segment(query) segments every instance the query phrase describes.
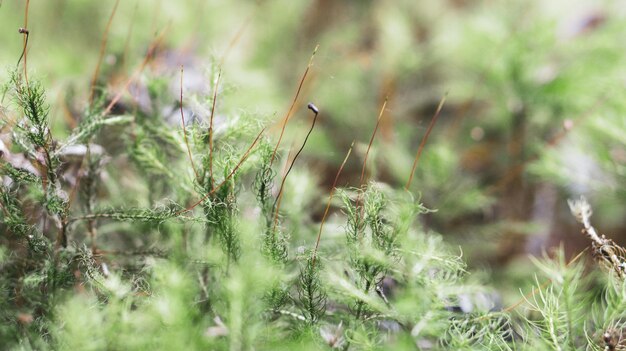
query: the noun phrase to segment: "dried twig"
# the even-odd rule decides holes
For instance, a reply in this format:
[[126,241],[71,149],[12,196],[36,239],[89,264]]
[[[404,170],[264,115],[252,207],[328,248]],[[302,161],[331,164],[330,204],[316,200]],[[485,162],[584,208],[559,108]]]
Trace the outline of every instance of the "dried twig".
[[313,64],[313,60],[316,53],[318,49],[319,45],[317,45],[314,50],[314,51],[304,72],[302,76],[297,90],[291,105],[288,111],[283,120],[281,131],[278,141],[273,151],[270,161],[270,168],[273,163],[278,149],[281,143],[284,133],[287,124],[289,120],[302,88],[307,76],[310,69]]
[[111,111],[115,105],[122,97],[125,92],[128,88],[139,76],[143,71],[149,62],[152,58],[157,48],[160,44],[168,30],[169,30],[169,26],[168,26],[160,32],[153,41],[148,49],[143,61],[140,64],[135,70],[131,76],[127,79],[123,87],[113,98],[109,103],[103,112],[103,115],[108,115]]
[[337,172],[331,188],[329,194],[327,204],[323,216],[321,220],[320,228],[318,234],[315,247],[313,252],[312,265],[313,266],[315,265],[315,261],[317,257],[317,254],[324,224],[330,208],[331,203],[337,183],[338,179],[351,153],[354,144],[354,140],[351,144],[349,149],[346,155]]
[[603,266],[615,272],[619,278],[626,279],[626,249],[625,249],[603,235],[599,235],[590,222],[592,211],[591,207],[584,197],[581,196],[580,200],[568,201],[569,206],[572,213],[583,226],[583,233],[587,235],[592,241],[591,247],[594,258]]
[[446,99],[447,94],[442,97],[435,113],[419,146],[413,164],[409,178],[405,187],[406,190],[409,190],[414,174],[423,150],[429,136],[440,114]]
[[368,158],[370,150],[376,135],[382,118],[388,101],[388,97],[386,97],[380,110],[375,127],[369,142],[365,155],[362,167],[362,170],[359,183],[359,186],[362,187],[364,183],[365,177],[365,172]]
[[[29,36],[28,23],[29,6],[30,0],[26,0],[24,20],[24,27],[19,29],[19,33],[25,34],[23,45],[23,49],[22,56],[20,57],[20,61],[23,56],[24,62],[24,76],[27,88],[29,85],[28,79],[27,64],[27,48]],[[18,63],[19,66],[19,60]]]
[[105,52],[106,46],[108,40],[108,36],[113,19],[116,13],[117,8],[120,0],[116,0],[104,31],[100,47],[100,51],[98,60],[92,77],[90,89],[90,95],[89,102],[91,103],[93,102],[95,87],[98,76]]
[[213,182],[213,155],[214,149],[213,140],[214,118],[216,103],[218,89],[221,76],[221,68],[220,68],[216,82],[214,87],[214,91],[210,116],[209,133],[209,173],[210,181]]

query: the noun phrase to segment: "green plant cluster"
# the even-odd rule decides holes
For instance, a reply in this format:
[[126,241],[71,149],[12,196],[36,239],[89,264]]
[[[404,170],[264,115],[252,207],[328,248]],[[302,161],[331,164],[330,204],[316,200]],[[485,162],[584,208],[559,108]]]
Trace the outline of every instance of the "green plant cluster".
[[[0,338],[7,349],[65,349],[69,350],[142,349],[368,349],[425,349],[553,350],[604,349],[620,342],[626,297],[626,285],[616,274],[590,285],[599,275],[584,274],[580,262],[566,263],[562,254],[536,261],[538,271],[536,287],[517,311],[502,308],[496,290],[468,273],[460,251],[456,253],[437,234],[425,229],[420,220],[429,210],[409,193],[372,181],[359,188],[343,188],[331,202],[334,213],[328,224],[319,251],[313,239],[297,246],[288,235],[294,219],[280,214],[280,195],[289,196],[296,188],[277,189],[279,174],[271,140],[263,136],[257,120],[244,115],[231,118],[216,131],[206,120],[173,129],[162,116],[139,111],[112,117],[97,101],[65,141],[53,139],[49,132],[48,111],[43,85],[15,74],[11,84],[14,103],[4,122],[11,134],[12,148],[2,162],[3,185],[0,200],[2,210],[1,285],[2,300]],[[590,232],[590,209],[581,202],[572,203],[574,213]],[[149,190],[127,188],[116,200],[115,191],[130,177],[146,184]],[[113,129],[123,147],[104,148],[95,141],[104,140]],[[113,172],[116,162],[126,162],[133,166],[125,172]],[[79,148],[79,161],[67,157],[70,149]],[[594,250],[608,257],[606,245],[597,244]],[[155,91],[152,104],[165,103]],[[299,223],[299,227],[316,227],[318,223]],[[595,295],[587,290],[594,285],[599,292]],[[619,273],[624,256],[617,257]],[[135,205],[126,200],[138,195]]]
[[[623,87],[623,23],[610,15],[579,26],[572,34],[561,34],[540,3],[500,2],[492,6],[455,1],[437,3],[411,0],[346,2],[273,0],[222,6],[255,10],[250,20],[253,68],[241,75],[229,72],[226,54],[209,62],[207,73],[193,73],[209,90],[191,91],[169,66],[172,54],[157,34],[135,73],[125,76],[127,52],[111,54],[87,93],[67,93],[63,112],[55,108],[51,78],[28,69],[37,58],[37,34],[20,44],[21,56],[2,85],[0,139],[0,350],[320,350],[626,350],[626,249],[593,227],[591,207],[584,199],[570,202],[572,216],[566,212],[565,199],[589,191],[598,223],[607,228],[623,225],[626,129]],[[499,281],[467,263],[489,262],[500,277],[509,273],[503,264],[525,253],[534,239],[540,248],[549,246],[546,228],[555,232],[576,218],[584,232],[570,231],[588,247],[578,255],[563,245],[531,259],[532,270]],[[295,78],[315,41],[328,49],[307,66],[289,113],[280,121],[262,108],[284,100]],[[230,27],[234,19],[214,3],[196,29]],[[69,21],[68,27],[96,27],[83,23],[101,4],[67,0],[82,22]],[[423,126],[445,91],[451,91],[430,123],[439,123],[424,149],[430,130]],[[339,169],[335,169],[346,142],[345,130],[356,140]],[[193,6],[164,2],[164,13],[175,7],[192,12]],[[144,11],[138,11],[136,24],[155,23]],[[97,35],[87,30],[73,35],[88,43]],[[306,94],[317,99],[308,112],[301,106]],[[327,16],[311,4],[351,18]],[[385,100],[378,119],[365,119]],[[530,287],[514,280],[532,275]],[[360,182],[354,186],[355,169],[362,169]],[[453,235],[464,244],[460,249],[451,244]],[[70,55],[60,56],[65,66],[71,66]],[[530,21],[516,16],[524,8]],[[522,291],[510,296],[511,284]],[[326,173],[336,174],[331,187]],[[40,4],[40,14],[53,5]],[[124,18],[135,24],[129,10]]]

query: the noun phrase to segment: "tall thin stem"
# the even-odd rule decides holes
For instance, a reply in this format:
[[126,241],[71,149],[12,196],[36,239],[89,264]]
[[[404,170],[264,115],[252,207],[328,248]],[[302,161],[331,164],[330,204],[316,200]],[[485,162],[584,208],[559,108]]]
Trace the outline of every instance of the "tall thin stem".
[[100,47],[100,51],[98,60],[92,78],[90,88],[90,93],[89,102],[92,103],[94,97],[95,87],[98,76],[105,52],[108,39],[108,36],[113,19],[116,13],[117,8],[120,0],[116,0],[113,8],[104,31]]
[[407,191],[410,187],[414,174],[425,145],[430,134],[440,114],[446,99],[447,94],[442,97],[435,113],[419,146],[413,164],[409,178],[405,187]]
[[331,187],[327,203],[321,222],[320,227],[316,241],[316,244],[313,252],[312,263],[313,268],[316,262],[317,254],[321,238],[322,232],[323,227],[330,208],[331,202],[336,188],[337,182],[342,171],[352,151],[354,144],[354,140],[351,144],[349,149],[346,155],[337,172]]
[[286,173],[281,182],[278,194],[273,207],[275,208],[272,235],[274,235],[278,220],[278,216],[283,193],[284,184],[298,157],[303,150],[315,126],[319,111],[314,105],[310,103],[308,107],[314,114],[313,121],[309,130],[300,148],[294,157]]
[[281,130],[278,141],[274,149],[269,163],[270,167],[273,163],[278,149],[283,137],[286,127],[298,98],[309,71],[313,63],[313,59],[318,49],[319,43],[315,48],[313,53],[305,70],[300,80],[300,82],[293,100],[291,105],[288,111],[283,120]]

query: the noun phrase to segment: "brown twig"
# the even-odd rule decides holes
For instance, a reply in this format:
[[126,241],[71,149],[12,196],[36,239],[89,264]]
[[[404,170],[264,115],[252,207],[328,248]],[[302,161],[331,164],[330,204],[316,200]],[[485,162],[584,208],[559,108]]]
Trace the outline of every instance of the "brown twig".
[[23,49],[21,54],[18,60],[16,69],[19,69],[19,65],[23,57],[24,63],[23,68],[25,80],[27,89],[29,85],[28,81],[27,68],[27,47],[30,33],[28,29],[28,20],[29,6],[30,0],[27,0],[26,3],[25,8],[24,23],[24,27],[18,29],[19,34],[24,34],[23,43]]
[[281,174],[281,178],[284,177],[287,172],[288,169],[290,164],[290,160],[292,160],[292,154],[294,147],[293,143],[291,144],[289,148],[287,154],[287,156],[285,160],[285,164],[282,170]]
[[186,146],[189,159],[194,173],[197,181],[199,178],[199,176],[195,165],[193,159],[187,136],[186,125],[184,116],[183,101],[183,75],[184,69],[181,65],[180,74],[180,107],[181,121],[183,132],[184,141]]
[[279,139],[273,151],[270,161],[269,166],[271,167],[275,158],[278,149],[283,137],[285,130],[287,124],[289,120],[300,93],[301,90],[309,71],[313,63],[314,57],[319,47],[319,43],[315,48],[313,53],[310,58],[309,62],[301,78],[295,95],[291,105],[288,111],[283,120],[282,124],[282,128],[279,137]]
[[21,62],[22,58],[24,58],[26,52],[28,41],[29,35],[29,31],[25,28],[19,28],[17,33],[24,34],[24,40],[23,49],[16,65],[16,69],[19,69],[19,66]]
[[169,28],[169,24],[165,29],[162,30],[149,47],[143,61],[141,63],[125,83],[123,87],[114,97],[104,110],[103,115],[107,115],[121,98],[124,93],[130,85],[136,78],[145,68],[147,64],[153,56],[154,52],[160,43]]
[[415,157],[409,178],[405,187],[406,190],[409,190],[417,166],[425,145],[430,134],[440,114],[446,99],[447,92],[442,98],[432,119],[423,138],[422,139]]
[[149,31],[152,33],[156,32],[162,8],[162,1],[158,0],[157,4],[154,7],[154,12],[152,18],[151,30]]
[[121,60],[121,65],[122,69],[125,69],[128,56],[128,54],[130,47],[130,43],[134,27],[135,21],[138,5],[136,2],[133,12],[126,36],[123,52]]
[[593,256],[600,265],[616,273],[619,278],[626,278],[626,249],[618,245],[612,240],[603,235],[599,234],[591,224],[590,219],[592,212],[591,207],[585,198],[582,197],[577,201],[568,200],[568,204],[572,213],[583,226],[583,232],[592,242],[591,246]]
[[24,21],[24,29],[26,36],[24,39],[23,49],[24,65],[24,75],[27,88],[29,85],[28,79],[27,64],[27,47],[29,35],[28,24],[28,20],[29,6],[30,0],[26,0],[25,12]]
[[300,148],[294,157],[287,171],[283,177],[281,183],[278,194],[273,206],[274,210],[274,215],[272,235],[274,235],[278,220],[278,216],[283,193],[284,184],[298,157],[303,150],[315,126],[319,111],[312,103],[308,103],[308,108],[314,113],[314,117],[310,128]]
[[213,182],[213,154],[214,150],[213,139],[213,134],[214,116],[218,89],[221,76],[221,68],[220,68],[216,82],[214,88],[211,112],[210,114],[209,135],[209,173],[210,181]]
[[117,8],[120,0],[116,0],[113,8],[104,31],[100,47],[100,51],[97,63],[91,81],[89,103],[91,104],[93,101],[96,83],[104,56],[108,39],[108,36],[113,19],[116,13]]
[[219,64],[218,66],[221,70],[226,59],[230,52],[234,47],[235,45],[240,39],[244,31],[250,23],[256,12],[252,13],[254,14],[248,16],[244,21],[244,22],[239,28],[233,37],[230,41],[226,49],[222,55],[220,59]]
[[362,187],[365,179],[365,174],[366,166],[370,150],[376,135],[387,104],[388,100],[388,95],[384,101],[379,113],[375,127],[371,137],[367,148],[362,166],[362,170],[359,182],[359,187]]
[[351,144],[349,149],[346,155],[337,172],[331,187],[326,207],[323,216],[321,220],[320,228],[318,234],[312,257],[312,266],[314,267],[321,238],[323,227],[330,208],[335,189],[340,175],[351,153],[354,145],[354,140]]

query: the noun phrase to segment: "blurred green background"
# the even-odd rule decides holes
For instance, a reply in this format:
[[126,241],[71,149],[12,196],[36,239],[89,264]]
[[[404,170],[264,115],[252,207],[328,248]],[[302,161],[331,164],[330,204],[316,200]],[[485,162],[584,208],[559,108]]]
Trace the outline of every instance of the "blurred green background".
[[[537,255],[563,243],[566,251],[572,256],[588,245],[568,211],[566,199],[586,195],[596,211],[594,222],[598,229],[619,242],[626,243],[626,39],[626,5],[618,1],[418,1],[414,0],[380,1],[289,1],[139,1],[120,1],[110,31],[99,82],[118,92],[126,78],[139,65],[157,33],[166,30],[155,60],[150,63],[146,75],[160,78],[170,87],[173,106],[176,101],[180,65],[185,65],[185,85],[190,95],[209,90],[215,69],[222,61],[224,97],[220,101],[220,114],[243,110],[279,121],[285,114],[315,46],[320,44],[283,146],[300,143],[309,124],[305,104],[312,100],[322,112],[320,122],[303,156],[310,169],[299,173],[304,184],[303,199],[291,202],[293,213],[309,212],[313,220],[319,219],[318,198],[325,196],[349,144],[356,139],[355,155],[348,164],[339,185],[357,186],[366,146],[384,98],[389,99],[368,165],[368,177],[400,189],[408,179],[413,159],[441,97],[447,94],[447,101],[421,157],[411,191],[420,194],[427,207],[438,210],[428,215],[423,224],[461,246],[471,265],[494,270],[494,278],[526,276],[527,254]],[[55,135],[65,136],[73,111],[83,111],[104,30],[115,1],[51,0],[30,2],[28,67],[47,87]],[[23,37],[17,32],[24,24],[25,1],[4,0],[0,8],[1,77],[6,78],[21,54]],[[312,240],[296,236],[293,240]]]

